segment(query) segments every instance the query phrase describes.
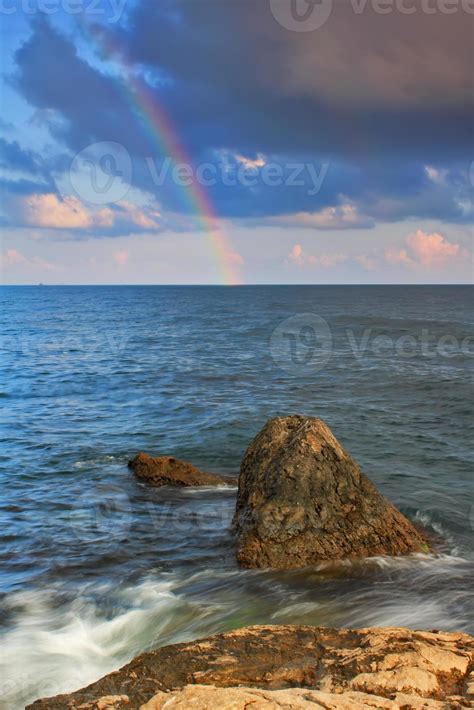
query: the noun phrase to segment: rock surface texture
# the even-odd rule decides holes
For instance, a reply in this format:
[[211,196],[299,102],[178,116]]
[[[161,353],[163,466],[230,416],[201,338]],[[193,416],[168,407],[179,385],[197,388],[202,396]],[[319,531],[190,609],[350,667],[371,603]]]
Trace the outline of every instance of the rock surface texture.
[[296,568],[344,558],[353,559],[379,555],[401,555],[414,552],[429,552],[428,542],[418,530],[380,493],[336,439],[327,425],[320,419],[294,415],[270,420],[249,446],[242,461],[234,525],[237,536],[237,558],[244,567]]
[[37,701],[27,708],[55,710],[158,710],[172,708],[220,709],[299,708],[354,710],[361,708],[388,708],[392,710],[430,709],[442,710],[474,708],[474,638],[466,634],[437,632],[415,632],[403,628],[333,629],[303,626],[255,626],[232,631],[195,642],[178,644],[142,654],[118,671],[75,693]]
[[133,471],[137,478],[144,482],[156,487],[167,485],[182,487],[187,486],[210,486],[229,483],[229,479],[213,474],[203,472],[191,464],[169,456],[153,457],[144,453],[138,453],[128,464],[129,468]]

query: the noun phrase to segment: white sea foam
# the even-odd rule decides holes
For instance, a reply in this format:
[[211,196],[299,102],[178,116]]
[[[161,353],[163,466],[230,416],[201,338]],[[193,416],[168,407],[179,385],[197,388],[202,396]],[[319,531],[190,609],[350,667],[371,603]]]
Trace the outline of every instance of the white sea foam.
[[[91,682],[119,667],[145,648],[159,644],[161,634],[167,636],[172,625],[174,633],[196,612],[190,604],[171,592],[172,583],[149,580],[139,585],[127,588],[116,595],[120,611],[115,610],[108,616],[88,597],[86,588],[73,602],[54,605],[48,592],[21,592],[9,597],[9,606],[17,609],[14,626],[3,635],[0,665],[0,707],[4,710],[17,710],[37,698],[74,690]],[[94,594],[100,594],[100,589],[94,588]],[[110,594],[110,589],[103,589],[104,593]]]
[[123,457],[118,456],[114,455],[102,455],[104,456],[94,457],[87,460],[79,460],[74,463],[74,468],[79,469],[87,469],[91,467],[103,464],[119,463],[123,463]]

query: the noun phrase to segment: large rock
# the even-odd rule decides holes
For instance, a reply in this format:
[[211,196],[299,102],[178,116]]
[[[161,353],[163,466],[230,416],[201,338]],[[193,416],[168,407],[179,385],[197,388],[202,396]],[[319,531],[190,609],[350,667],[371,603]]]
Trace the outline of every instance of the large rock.
[[250,445],[242,461],[234,525],[237,535],[237,558],[244,567],[294,568],[314,565],[321,562],[346,558],[352,559],[378,555],[398,555],[429,550],[427,540],[398,510],[383,497],[339,443],[325,423],[319,419],[294,415],[270,420]]
[[474,707],[474,638],[462,633],[417,632],[402,628],[334,629],[305,626],[255,626],[232,631],[195,642],[177,644],[143,654],[121,669],[77,692],[37,701],[28,707],[38,710],[109,710],[158,710],[162,708],[205,709],[263,707],[274,708],[337,708],[341,710],[388,708],[394,710],[442,709]]
[[157,487],[167,485],[183,487],[188,486],[211,486],[228,483],[230,479],[201,471],[193,465],[170,456],[153,457],[145,453],[139,453],[133,459],[129,461],[128,465],[133,471],[137,478],[153,486]]

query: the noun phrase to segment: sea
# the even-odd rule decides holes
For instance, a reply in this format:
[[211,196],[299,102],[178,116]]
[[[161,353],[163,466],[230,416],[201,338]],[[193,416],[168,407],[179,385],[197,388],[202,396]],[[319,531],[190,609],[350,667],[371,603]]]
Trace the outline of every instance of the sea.
[[[1,370],[2,440],[0,452],[0,706],[6,710],[19,710],[36,698],[76,690],[124,664],[142,651],[251,624],[303,624],[339,627],[394,626],[474,632],[474,533],[473,400],[474,344],[473,287],[467,286],[166,286],[21,286],[1,288]],[[249,443],[270,417],[295,413],[323,418],[373,482],[411,519],[426,528],[437,539],[436,552],[392,559],[383,557],[292,571],[239,569],[231,529],[240,462]],[[135,480],[126,463],[139,451],[182,458],[208,471],[234,476],[235,485],[195,489],[150,488]]]

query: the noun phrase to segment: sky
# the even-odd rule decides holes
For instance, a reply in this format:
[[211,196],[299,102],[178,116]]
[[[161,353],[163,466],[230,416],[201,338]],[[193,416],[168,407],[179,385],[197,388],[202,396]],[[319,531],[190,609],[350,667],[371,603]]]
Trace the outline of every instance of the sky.
[[474,0],[129,0],[2,0],[0,101],[1,276],[3,284],[44,284],[471,283],[473,278],[474,160],[473,90],[474,86]]

